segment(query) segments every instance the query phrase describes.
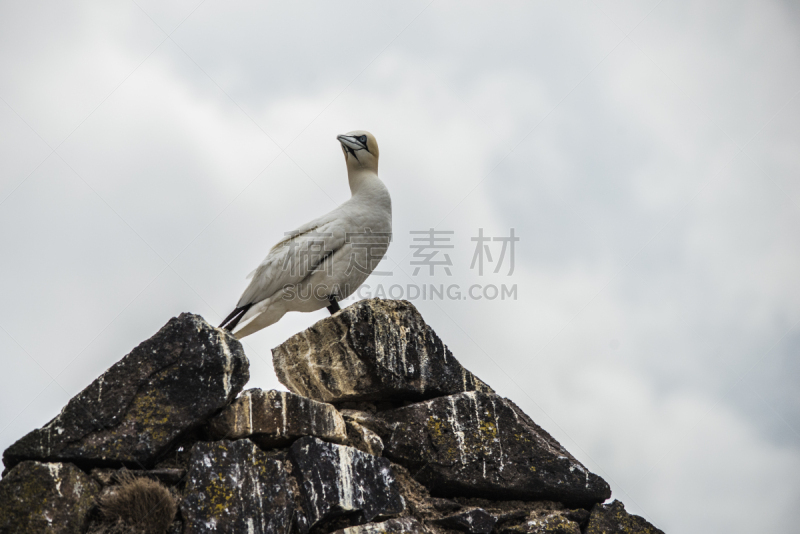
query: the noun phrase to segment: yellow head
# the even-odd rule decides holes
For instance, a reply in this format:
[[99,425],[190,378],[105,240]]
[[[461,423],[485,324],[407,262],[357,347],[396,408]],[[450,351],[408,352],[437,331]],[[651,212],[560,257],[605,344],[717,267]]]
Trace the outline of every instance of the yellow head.
[[379,151],[376,139],[371,133],[365,131],[357,130],[337,137],[341,144],[343,152],[345,156],[347,166],[349,171],[368,170],[377,174],[378,168]]

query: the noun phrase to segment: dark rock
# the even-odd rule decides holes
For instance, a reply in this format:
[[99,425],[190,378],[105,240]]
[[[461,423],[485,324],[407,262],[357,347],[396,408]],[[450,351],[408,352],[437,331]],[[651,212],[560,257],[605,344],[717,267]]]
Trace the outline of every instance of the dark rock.
[[588,517],[588,512],[582,509],[570,510],[560,503],[549,501],[491,501],[483,499],[461,499],[466,504],[483,507],[488,513],[497,519],[497,523],[494,528],[495,534],[580,534],[582,526],[580,517]]
[[349,515],[351,525],[371,522],[376,516],[390,516],[399,514],[404,508],[403,500],[399,492],[389,461],[360,451],[354,448],[325,442],[313,437],[306,437],[298,440],[290,447],[289,454],[293,467],[292,475],[297,479],[309,528],[338,516]]
[[3,461],[10,468],[23,460],[69,461],[84,466],[109,466],[127,464],[133,467],[149,467],[182,433],[201,423],[235,398],[249,378],[249,364],[238,341],[227,332],[212,327],[199,316],[185,313],[172,319],[155,335],[138,346],[72,399],[59,414],[45,426],[26,435],[5,451]]
[[33,461],[23,461],[10,470],[0,482],[0,533],[5,534],[30,533],[52,533],[67,534],[84,532],[88,513],[99,493],[99,485],[75,466],[67,463],[41,463]]
[[[414,479],[406,468],[396,464],[391,464],[406,506],[406,513],[424,522],[426,533],[433,534],[452,534],[453,530],[465,528],[451,524],[442,524],[442,520],[458,511],[468,511],[479,508],[485,511],[495,523],[492,531],[496,534],[518,534],[547,532],[551,534],[579,534],[581,523],[575,520],[575,514],[586,510],[570,510],[559,503],[548,501],[501,501],[476,498],[457,497],[453,500],[441,498],[431,497],[426,488]],[[552,530],[542,530],[543,526]]]
[[537,425],[510,401],[493,394],[469,392],[431,400],[384,412],[380,416],[395,429],[385,443],[384,456],[409,468],[416,479],[428,487],[433,494],[445,496],[460,495],[497,499],[552,500],[586,508],[610,497],[610,487],[598,476],[591,473],[546,432]]
[[444,499],[431,498],[427,489],[413,478],[407,469],[397,464],[392,463],[391,466],[406,509],[403,515],[409,515],[421,520],[428,520],[441,518],[444,515],[440,507],[445,501],[452,506],[445,506],[445,513],[450,513],[461,508],[460,504]]
[[496,512],[492,515],[497,519],[498,529],[503,525],[516,524],[524,520],[528,517],[528,512],[525,510],[507,510],[509,511]]
[[619,500],[614,500],[610,505],[598,504],[593,507],[586,532],[588,534],[665,534],[655,527],[643,518],[626,512],[623,504]]
[[505,525],[497,529],[497,534],[581,534],[581,530],[579,524],[566,517],[563,513],[557,512],[553,512],[549,514],[544,514],[530,519],[520,524],[511,526]]
[[428,500],[433,507],[439,512],[448,513],[459,510],[464,507],[457,502],[449,499],[433,497],[428,497]]
[[405,517],[401,518],[396,518],[377,523],[371,523],[350,527],[335,531],[330,534],[423,534],[424,530],[421,524],[415,519],[411,517]]
[[323,319],[307,330],[294,336],[273,350],[273,362],[278,379],[289,389],[298,394],[327,402],[362,400],[419,400],[468,391],[493,391],[489,387],[461,366],[449,350],[426,323],[413,305],[406,301],[373,299],[358,302],[327,318]]
[[496,534],[579,534],[588,516],[589,512],[581,508],[570,510],[561,503],[550,501],[491,501],[486,499],[458,497],[458,501],[467,506],[479,506],[498,520],[493,529]]
[[441,518],[433,522],[447,528],[473,534],[489,534],[498,520],[481,508],[472,508]]
[[271,390],[250,389],[244,392],[238,399],[210,421],[208,426],[210,434],[216,439],[238,439],[246,437],[260,446],[267,448],[285,446],[302,436],[314,436],[324,440],[342,443],[347,440],[346,427],[341,415],[332,405],[316,401],[290,392]]
[[582,529],[586,527],[588,523],[590,517],[590,513],[587,509],[580,508],[565,511],[564,515],[566,518],[579,524]]
[[180,507],[184,523],[184,534],[207,533],[250,533],[261,534],[290,531],[295,508],[286,467],[282,458],[271,456],[246,439],[235,441],[222,441],[199,443],[194,446],[183,499]]

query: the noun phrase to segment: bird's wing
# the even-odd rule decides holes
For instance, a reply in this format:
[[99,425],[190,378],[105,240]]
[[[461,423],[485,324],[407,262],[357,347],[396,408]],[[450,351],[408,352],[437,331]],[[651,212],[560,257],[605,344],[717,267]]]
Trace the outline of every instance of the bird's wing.
[[238,302],[237,308],[263,300],[271,296],[285,286],[299,283],[315,270],[325,258],[340,249],[345,243],[345,225],[335,218],[330,219],[318,219],[290,233],[272,248],[266,258],[248,277],[251,281]]

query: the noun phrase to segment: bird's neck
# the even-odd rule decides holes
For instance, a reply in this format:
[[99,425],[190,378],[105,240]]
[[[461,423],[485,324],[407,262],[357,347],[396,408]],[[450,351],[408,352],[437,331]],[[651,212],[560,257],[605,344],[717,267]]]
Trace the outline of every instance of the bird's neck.
[[364,169],[348,169],[348,178],[352,196],[355,196],[360,193],[365,193],[377,185],[383,186],[375,171]]

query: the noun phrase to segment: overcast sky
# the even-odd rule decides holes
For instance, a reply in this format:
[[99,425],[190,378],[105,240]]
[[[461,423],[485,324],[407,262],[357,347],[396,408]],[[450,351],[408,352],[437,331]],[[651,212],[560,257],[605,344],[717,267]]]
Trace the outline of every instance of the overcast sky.
[[[182,310],[200,314],[215,325],[233,308],[251,271],[285,232],[329,210],[349,197],[344,160],[335,135],[359,128],[374,132],[381,149],[380,174],[393,197],[394,241],[379,269],[393,275],[369,278],[370,292],[429,284],[459,287],[461,297],[413,301],[463,365],[518,404],[588,467],[605,478],[625,506],[670,533],[795,531],[800,497],[800,99],[800,12],[794,1],[434,2],[256,2],[119,0],[106,2],[5,2],[0,5],[0,374],[0,449],[51,419],[72,396]],[[322,312],[290,316],[244,341],[251,364],[250,387],[277,388],[269,349],[328,314]],[[449,230],[451,271],[415,272],[411,231]],[[470,266],[480,228],[488,237],[518,236],[511,275],[509,251],[496,274],[502,241],[492,241],[483,276]],[[469,299],[472,283],[484,289],[517,287],[517,299]]]

